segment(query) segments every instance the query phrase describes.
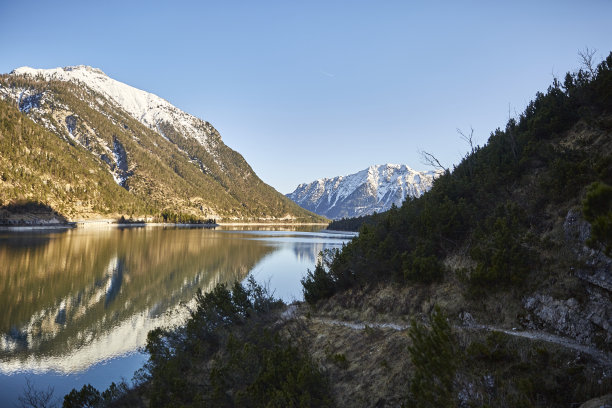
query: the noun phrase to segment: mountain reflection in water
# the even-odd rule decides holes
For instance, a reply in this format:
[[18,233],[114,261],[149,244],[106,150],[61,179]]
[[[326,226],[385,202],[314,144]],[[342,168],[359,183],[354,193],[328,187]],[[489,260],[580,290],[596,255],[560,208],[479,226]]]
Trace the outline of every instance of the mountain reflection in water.
[[214,231],[153,228],[129,229],[112,229],[102,230],[74,230],[44,237],[36,233],[32,247],[25,245],[26,234],[17,235],[18,245],[11,244],[11,237],[0,239],[0,307],[4,312],[0,317],[0,371],[7,373],[17,370],[55,370],[63,372],[83,369],[96,362],[136,349],[144,344],[148,331],[162,324],[176,324],[189,313],[179,304],[190,300],[199,286],[205,291],[218,283],[243,279],[254,264],[275,248]]
[[[186,304],[192,300],[197,288],[208,291],[218,283],[242,280],[254,267],[266,269],[265,259],[288,250],[297,260],[296,265],[314,264],[319,251],[327,247],[340,247],[348,237],[328,237],[323,239],[315,233],[263,231],[219,231],[204,229],[153,228],[121,229],[111,227],[103,229],[74,229],[63,233],[0,235],[0,308],[4,311],[0,316],[0,374],[57,372],[66,374],[82,371],[96,363],[135,351],[145,344],[147,333],[156,327],[180,324],[190,314]],[[297,281],[306,272],[293,266],[292,279]]]

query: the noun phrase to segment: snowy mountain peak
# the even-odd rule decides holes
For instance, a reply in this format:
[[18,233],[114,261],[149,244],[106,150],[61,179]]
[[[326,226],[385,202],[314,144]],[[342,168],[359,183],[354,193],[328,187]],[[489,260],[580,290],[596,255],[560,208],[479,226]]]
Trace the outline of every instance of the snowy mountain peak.
[[383,164],[381,165],[373,165],[354,174],[321,179],[308,183],[301,183],[288,197],[304,208],[326,217],[335,219],[360,216],[388,210],[394,204],[399,207],[407,197],[417,197],[431,188],[434,178],[440,174],[436,171],[418,172],[406,165],[394,164]]
[[25,66],[14,70],[9,74],[20,75],[28,75],[35,76],[39,74],[46,76],[42,71],[48,72],[53,71],[50,75],[56,74],[60,70],[65,72],[78,71],[84,71],[95,74],[106,76],[106,74],[100,69],[85,65],[78,65],[76,66],[67,66],[62,68],[48,69],[37,69]]
[[108,77],[102,70],[82,65],[50,69],[36,69],[29,67],[21,67],[12,71],[11,75],[20,75],[36,77],[41,75],[46,81],[54,80],[80,83],[101,94],[124,110],[131,116],[164,137],[159,128],[159,124],[172,125],[179,133],[191,136],[206,147],[211,132],[208,124],[200,119],[188,114],[174,106],[162,98],[154,94],[141,90]]

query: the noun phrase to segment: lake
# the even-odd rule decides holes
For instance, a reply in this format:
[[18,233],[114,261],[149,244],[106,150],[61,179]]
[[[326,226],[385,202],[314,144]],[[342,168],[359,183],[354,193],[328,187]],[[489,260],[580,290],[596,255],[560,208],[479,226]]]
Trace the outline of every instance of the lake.
[[100,226],[53,232],[0,233],[0,353],[0,402],[11,407],[22,392],[27,378],[38,390],[53,386],[58,397],[89,383],[101,390],[124,378],[129,383],[134,372],[146,362],[146,356],[138,350],[145,344],[147,333],[155,327],[180,325],[189,315],[188,305],[199,287],[206,292],[219,283],[229,283],[252,274],[258,282],[268,285],[275,295],[287,302],[302,299],[300,280],[308,269],[314,269],[319,251],[342,247],[353,235],[320,231],[320,227],[264,228],[224,228],[132,227]]

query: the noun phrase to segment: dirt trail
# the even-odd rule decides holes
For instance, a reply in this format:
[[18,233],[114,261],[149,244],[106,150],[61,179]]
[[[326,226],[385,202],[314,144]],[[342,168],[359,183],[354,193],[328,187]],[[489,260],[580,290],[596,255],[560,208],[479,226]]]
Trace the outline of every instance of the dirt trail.
[[[612,367],[612,357],[610,354],[589,346],[581,344],[572,339],[551,334],[544,332],[528,331],[510,330],[488,325],[484,325],[475,323],[471,323],[466,325],[457,325],[453,327],[458,330],[483,330],[504,333],[508,335],[535,340],[539,340],[552,343],[584,353],[594,357],[597,361],[606,366]],[[392,329],[398,331],[409,329],[410,325],[388,322],[384,323],[368,322],[355,322],[319,317],[311,317],[310,320],[324,324],[342,326],[356,330],[363,330],[367,327],[372,328]],[[298,311],[292,304],[283,314],[283,318],[290,318],[298,316]]]

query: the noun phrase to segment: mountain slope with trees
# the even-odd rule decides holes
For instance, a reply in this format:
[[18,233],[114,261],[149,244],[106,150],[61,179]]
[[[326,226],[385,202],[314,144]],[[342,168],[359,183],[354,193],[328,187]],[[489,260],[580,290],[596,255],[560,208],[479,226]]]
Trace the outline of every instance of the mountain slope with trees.
[[[79,66],[58,69],[66,73],[82,73],[81,80],[48,74],[46,70],[36,70],[0,76],[0,86],[3,150],[1,173],[5,174],[2,185],[3,204],[17,200],[33,200],[47,203],[71,218],[125,215],[143,217],[158,215],[164,210],[198,217],[240,221],[319,221],[323,219],[304,210],[260,180],[241,155],[224,144],[218,132],[208,123],[184,113],[160,98],[112,80],[99,71],[88,67]],[[119,103],[111,95],[103,92],[105,86],[111,89],[121,86],[125,90],[122,96],[139,97],[147,102],[138,106],[146,113],[153,112],[158,122],[142,122],[127,110],[132,105]],[[100,87],[92,78],[104,79]]]
[[[407,200],[402,207],[373,217],[361,229],[360,236],[334,257],[326,274],[332,279],[334,292],[362,283],[393,281],[403,284],[436,282],[451,274],[460,276],[472,295],[482,295],[480,288],[488,290],[530,287],[539,283],[550,273],[562,266],[556,252],[571,249],[570,224],[586,220],[593,222],[590,243],[595,253],[609,252],[610,188],[612,181],[612,54],[597,67],[567,75],[563,83],[556,79],[545,94],[539,92],[518,119],[510,119],[504,130],[497,129],[484,147],[474,147],[454,169],[437,178],[432,189],[420,198]],[[444,262],[451,256],[463,257],[465,268],[452,267]],[[569,260],[578,256],[571,251],[564,256]]]
[[[612,53],[596,67],[590,53],[583,53],[583,68],[554,81],[545,93],[538,93],[520,116],[509,120],[505,128],[493,131],[485,147],[473,146],[460,163],[435,180],[432,189],[419,198],[406,200],[401,207],[365,219],[358,236],[342,250],[331,254],[303,279],[305,300],[315,307],[316,314],[329,318],[348,317],[356,321],[415,318],[408,346],[413,364],[410,391],[394,388],[396,398],[403,391],[413,406],[539,406],[565,406],[607,393],[612,385],[609,374],[612,349],[612,260],[610,256],[610,233],[612,226]],[[558,336],[607,357],[595,362],[584,354],[540,345],[534,340],[511,341],[505,333],[516,330],[534,332],[533,339]],[[450,349],[461,359],[428,365],[419,360],[424,355],[441,355]],[[438,334],[439,314],[431,314],[436,304],[453,326]],[[477,330],[494,326],[503,331],[486,335]],[[399,367],[386,361],[392,371]],[[565,370],[579,360],[579,366]],[[393,354],[401,352],[396,343]]]

